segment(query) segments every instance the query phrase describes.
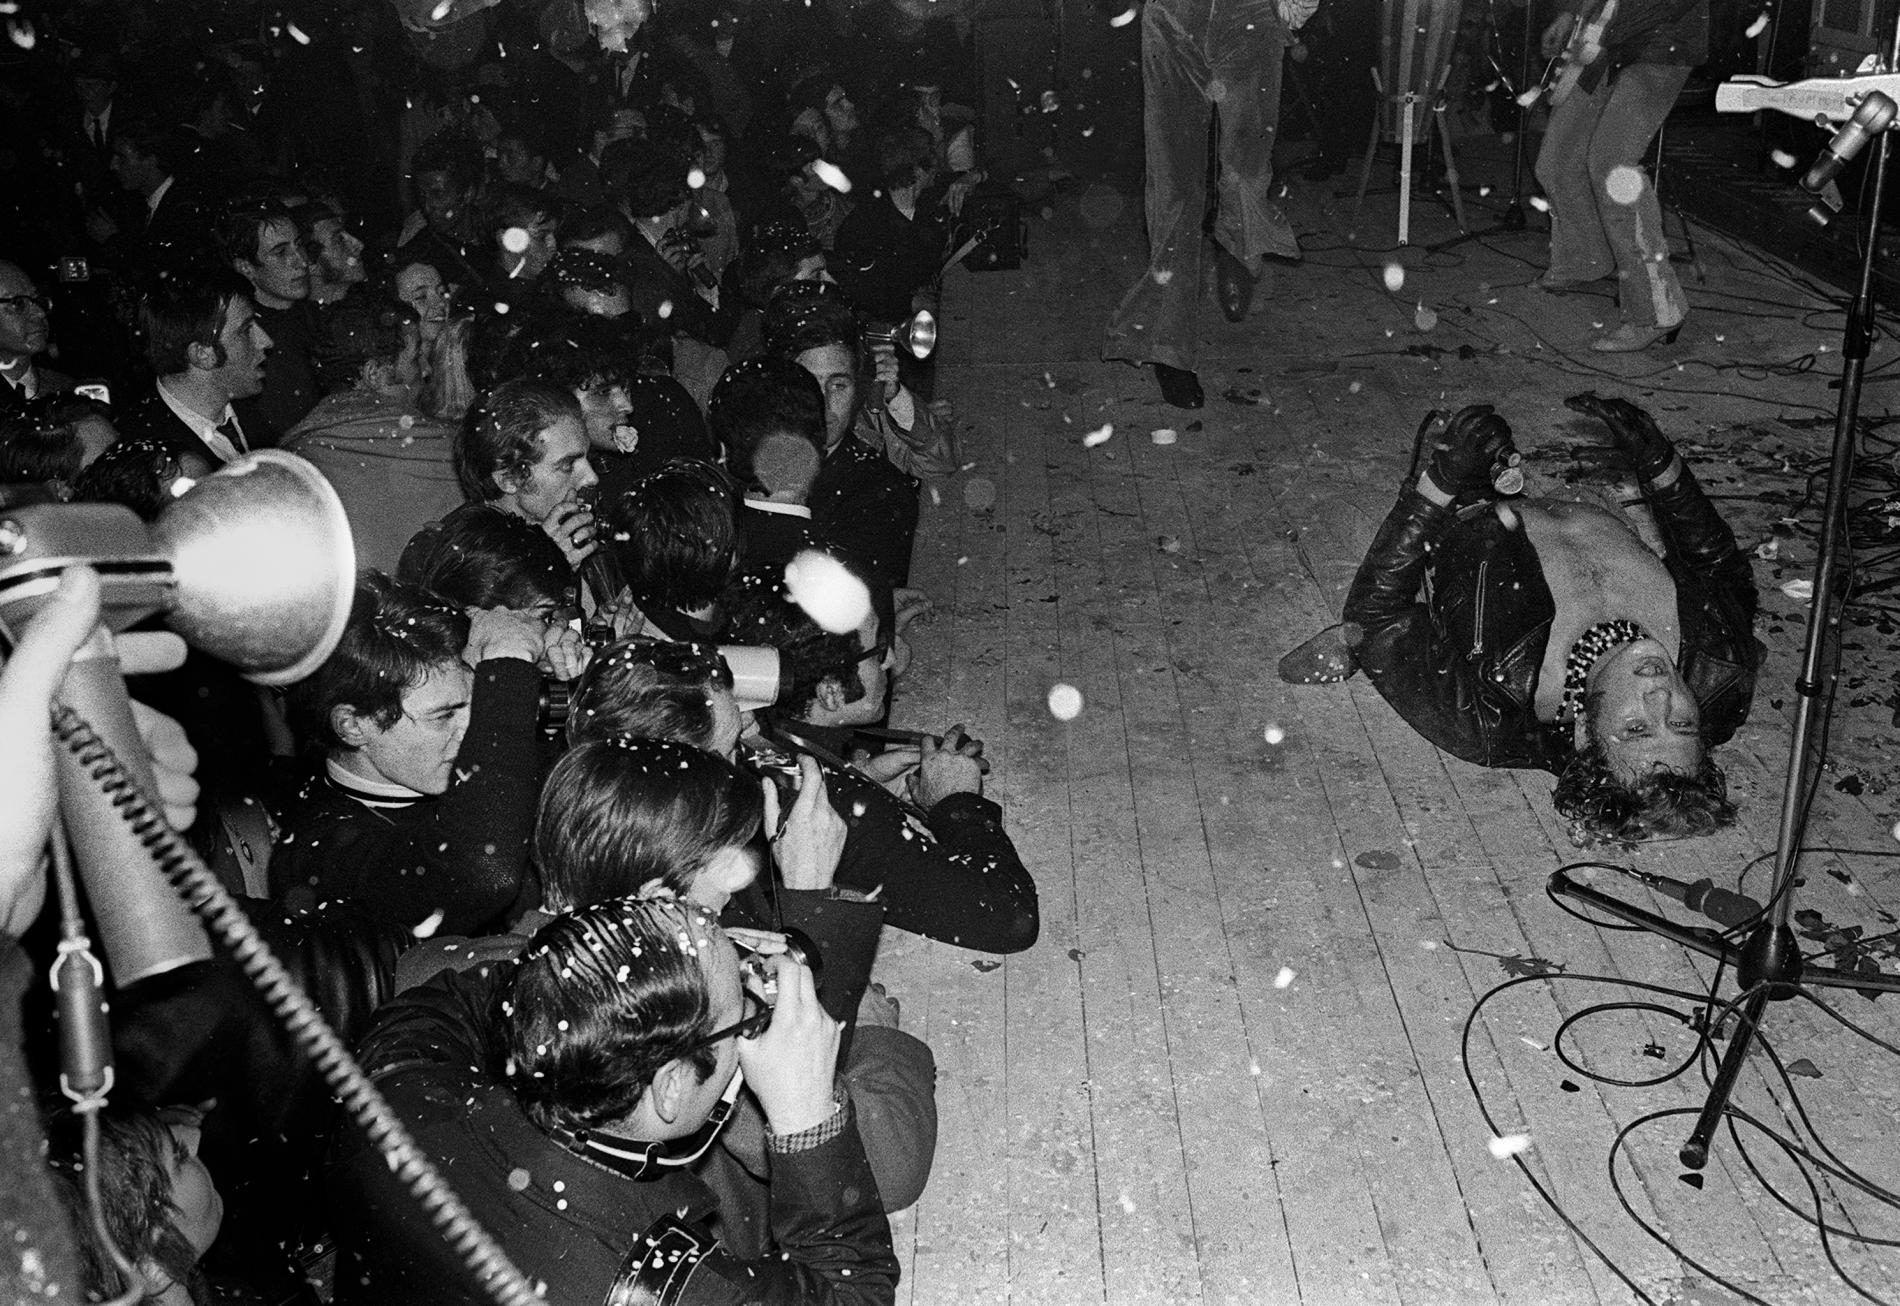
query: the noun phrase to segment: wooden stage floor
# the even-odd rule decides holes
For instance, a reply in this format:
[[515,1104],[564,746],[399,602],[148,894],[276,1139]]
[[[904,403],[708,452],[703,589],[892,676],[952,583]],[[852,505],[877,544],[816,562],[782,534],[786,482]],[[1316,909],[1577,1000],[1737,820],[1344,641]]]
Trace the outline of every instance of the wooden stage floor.
[[[1736,1101],[1756,1123],[1722,1137],[1699,1185],[1675,1158],[1705,1087],[1691,1024],[1713,969],[1673,945],[1572,920],[1544,896],[1549,873],[1577,858],[1538,773],[1487,772],[1445,757],[1411,734],[1367,684],[1291,688],[1275,677],[1276,658],[1336,614],[1427,407],[1490,400],[1513,421],[1535,493],[1605,480],[1579,451],[1604,440],[1560,400],[1589,387],[1643,401],[1693,460],[1757,561],[1769,658],[1750,722],[1721,755],[1743,807],[1740,829],[1605,860],[1762,894],[1777,820],[1804,605],[1781,588],[1810,574],[1816,504],[1801,502],[1830,435],[1842,313],[1802,278],[1700,227],[1692,233],[1705,282],[1681,267],[1695,310],[1678,347],[1621,359],[1586,352],[1608,297],[1548,298],[1529,288],[1544,247],[1537,230],[1431,249],[1457,233],[1428,199],[1415,210],[1414,246],[1393,252],[1393,200],[1371,203],[1356,245],[1346,243],[1352,201],[1300,182],[1286,200],[1309,249],[1234,327],[1206,307],[1203,412],[1165,409],[1145,373],[1097,359],[1103,322],[1142,264],[1138,191],[1096,181],[1031,216],[1031,259],[1020,271],[950,278],[940,389],[958,403],[969,468],[928,489],[914,579],[936,598],[892,718],[902,726],[968,725],[989,744],[990,786],[1042,891],[1040,944],[1005,961],[887,933],[880,972],[940,1061],[941,1148],[926,1197],[894,1220],[906,1302],[933,1303],[1818,1303],[1900,1298],[1900,1253],[1833,1239],[1832,1254],[1800,1216],[1819,1202],[1835,1228],[1900,1239],[1897,1213],[1808,1165],[1819,1198],[1765,1130],[1794,1133],[1794,1106],[1773,1061],[1751,1059]],[[1895,969],[1896,657],[1878,593],[1849,631],[1832,764],[1810,828],[1805,866],[1803,944]],[[1803,1002],[1771,1008],[1769,1038],[1821,1142],[1879,1182],[1900,1179],[1900,1060]],[[1829,1006],[1884,1040],[1900,1041],[1897,1003],[1834,991]],[[1894,404],[1892,341],[1879,343],[1862,413],[1882,420]],[[1058,682],[1081,691],[1081,714],[1058,721],[1047,702]],[[1493,1135],[1529,1136],[1518,1161],[1493,1158]],[[1648,892],[1606,871],[1598,883],[1649,903]],[[1474,197],[1473,225],[1495,223],[1498,200]],[[1870,445],[1891,479],[1894,446]]]

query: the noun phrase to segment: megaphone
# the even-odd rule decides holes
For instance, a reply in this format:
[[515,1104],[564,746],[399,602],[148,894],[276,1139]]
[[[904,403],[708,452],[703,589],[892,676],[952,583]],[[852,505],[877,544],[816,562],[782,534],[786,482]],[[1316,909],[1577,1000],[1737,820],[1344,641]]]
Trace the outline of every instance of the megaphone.
[[933,352],[938,337],[937,320],[929,311],[920,309],[907,321],[887,326],[877,326],[865,329],[864,336],[866,342],[885,342],[902,351],[907,351],[920,361],[926,358]]
[[[157,789],[131,716],[112,635],[156,613],[193,645],[226,661],[256,683],[281,686],[309,675],[335,649],[353,602],[355,558],[347,517],[335,492],[309,462],[268,449],[242,457],[184,491],[149,527],[125,506],[110,504],[66,504],[0,496],[0,624],[11,636],[49,599],[69,566],[90,564],[101,577],[101,625],[75,657],[59,696],[110,747],[128,776],[156,807]],[[59,764],[61,810],[114,975],[121,986],[211,955],[204,933],[88,768],[62,749]]]

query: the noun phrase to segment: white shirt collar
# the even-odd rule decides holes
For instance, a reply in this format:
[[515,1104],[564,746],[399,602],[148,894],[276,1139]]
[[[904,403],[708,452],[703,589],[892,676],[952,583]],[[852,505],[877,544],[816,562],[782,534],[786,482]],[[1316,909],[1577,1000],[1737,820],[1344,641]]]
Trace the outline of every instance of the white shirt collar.
[[748,508],[764,512],[790,516],[810,521],[812,515],[809,505],[782,503],[748,497],[743,501]]
[[240,456],[240,451],[219,428],[223,422],[236,420],[234,411],[228,403],[218,421],[213,421],[187,406],[172,393],[163,377],[156,382],[157,393],[166,406],[224,463],[232,462]]
[[426,796],[415,790],[388,780],[367,777],[343,767],[333,756],[325,760],[326,774],[334,784],[348,792],[350,796],[372,807],[396,807],[407,806]]

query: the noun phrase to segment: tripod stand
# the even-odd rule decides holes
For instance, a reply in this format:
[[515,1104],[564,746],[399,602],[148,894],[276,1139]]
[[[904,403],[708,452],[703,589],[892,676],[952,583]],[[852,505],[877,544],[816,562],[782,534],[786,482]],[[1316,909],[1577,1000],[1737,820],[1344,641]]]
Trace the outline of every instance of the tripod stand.
[[[1877,142],[1869,226],[1856,294],[1849,306],[1843,342],[1843,372],[1801,670],[1796,682],[1797,706],[1777,836],[1772,897],[1739,943],[1707,927],[1686,927],[1574,881],[1562,870],[1551,877],[1550,890],[1735,968],[1740,997],[1740,1023],[1722,1058],[1692,1133],[1678,1152],[1683,1165],[1697,1171],[1706,1166],[1709,1148],[1755,1040],[1769,1002],[1791,999],[1805,986],[1900,992],[1900,978],[1806,965],[1800,955],[1791,926],[1795,881],[1809,810],[1818,781],[1837,674],[1840,615],[1846,597],[1847,499],[1854,463],[1858,408],[1874,322],[1873,276],[1882,203],[1889,162],[1891,132],[1882,131]],[[1888,67],[1900,60],[1900,18],[1896,20]]]

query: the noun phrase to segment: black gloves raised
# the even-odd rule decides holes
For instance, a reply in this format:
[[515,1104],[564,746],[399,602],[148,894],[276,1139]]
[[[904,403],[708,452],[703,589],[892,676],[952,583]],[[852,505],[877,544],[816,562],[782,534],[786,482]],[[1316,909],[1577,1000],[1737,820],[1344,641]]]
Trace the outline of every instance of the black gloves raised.
[[1584,392],[1565,399],[1566,407],[1601,421],[1609,428],[1616,448],[1638,477],[1645,481],[1653,481],[1667,470],[1675,456],[1674,445],[1660,430],[1646,411],[1625,399],[1604,397],[1592,392]]
[[1522,475],[1515,470],[1521,459],[1513,441],[1510,426],[1490,405],[1471,405],[1450,416],[1441,411],[1428,412],[1420,431],[1420,442],[1431,439],[1433,451],[1427,472],[1433,484],[1456,500],[1475,500],[1495,493],[1510,494],[1522,488]]

